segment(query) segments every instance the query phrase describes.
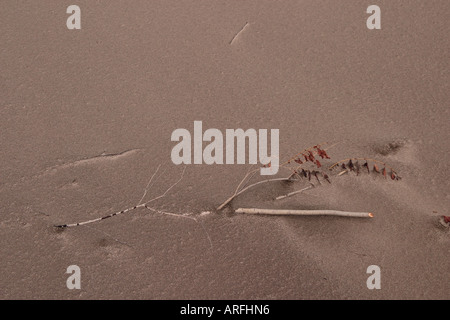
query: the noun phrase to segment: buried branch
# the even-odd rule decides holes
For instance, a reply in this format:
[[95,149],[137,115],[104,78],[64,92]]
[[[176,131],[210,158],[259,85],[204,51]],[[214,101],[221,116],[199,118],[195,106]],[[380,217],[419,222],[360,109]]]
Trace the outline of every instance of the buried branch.
[[[316,155],[322,159],[330,159],[326,151],[327,150],[335,146],[335,144],[327,148],[322,148],[322,145],[326,145],[329,143],[324,143],[320,145],[316,145],[306,149],[285,161],[277,168],[289,170],[290,174],[287,178],[276,178],[259,181],[241,189],[241,187],[244,183],[248,184],[258,169],[247,172],[247,173],[241,181],[235,191],[233,195],[220,205],[217,209],[219,212],[235,198],[243,193],[256,186],[266,183],[277,181],[294,181],[302,179],[302,177],[306,177],[310,182],[312,177],[314,177],[320,182],[318,174],[320,173],[323,178],[330,183],[329,176],[325,173],[314,170],[305,170],[302,166],[307,163],[309,163],[318,168],[322,167],[320,161],[316,159]],[[275,199],[278,200],[298,194],[310,188],[310,187],[282,196],[278,197]],[[297,163],[296,167],[287,166],[292,163]],[[270,163],[268,165],[270,168]]]
[[[279,168],[290,170],[290,175],[286,178],[276,178],[260,181],[247,186],[257,170],[249,171],[240,182],[233,195],[229,198],[217,208],[218,212],[222,209],[238,196],[254,187],[265,183],[277,181],[298,181],[304,179],[308,180],[310,185],[299,190],[295,191],[276,197],[275,200],[280,200],[297,195],[315,187],[311,180],[316,180],[320,186],[323,180],[331,184],[330,173],[333,169],[338,167],[344,169],[340,173],[336,174],[337,178],[345,173],[354,172],[358,175],[365,169],[368,174],[374,173],[379,174],[386,178],[388,169],[390,171],[389,175],[393,181],[402,179],[395,170],[384,162],[378,160],[367,158],[350,158],[336,162],[328,168],[328,174],[324,171],[321,161],[326,161],[330,158],[326,151],[335,145],[335,144],[327,148],[321,146],[329,143],[325,143],[305,149],[281,164]],[[363,217],[373,217],[372,213],[346,212],[330,210],[280,210],[258,209],[253,208],[249,209],[240,208],[235,213],[262,214],[267,214],[278,215],[282,214],[297,215],[333,215]],[[295,163],[295,168],[287,165]],[[383,166],[381,170],[379,166]],[[304,166],[309,165],[309,168]]]
[[[157,177],[156,176],[161,166],[159,165],[147,184],[147,185],[141,198],[137,205],[128,208],[105,216],[90,220],[70,224],[54,225],[54,227],[59,229],[63,229],[80,226],[90,227],[87,225],[97,222],[119,215],[132,211],[139,208],[144,208],[154,213],[181,218],[186,218],[194,221],[199,224],[205,233],[212,249],[213,244],[210,236],[202,222],[197,219],[198,218],[192,216],[192,214],[180,214],[163,211],[153,207],[149,206],[149,204],[155,201],[163,198],[176,186],[180,183],[184,176],[186,168],[186,165],[183,169],[179,179],[175,182],[167,189],[160,195],[145,202],[143,201],[152,185],[162,176],[164,175],[165,171]],[[114,240],[123,244],[128,245],[127,243],[124,243],[114,238]],[[98,230],[100,231],[106,234],[104,231]]]
[[223,203],[217,208],[217,210],[221,210],[228,204],[236,197],[250,189],[258,185],[265,183],[277,181],[291,181],[293,180],[289,177],[287,178],[279,178],[269,179],[257,182],[250,185],[237,192],[236,192]]
[[[180,178],[168,188],[165,192],[158,196],[152,199],[142,203],[142,202],[146,195],[154,179],[160,168],[159,165],[155,172],[152,176],[146,187],[143,195],[137,205],[128,208],[105,216],[97,218],[76,223],[56,225],[54,227],[63,229],[73,227],[79,226],[86,225],[110,218],[119,215],[124,214],[139,208],[145,208],[151,210],[155,212],[166,214],[170,214],[158,210],[149,206],[149,204],[166,196],[168,192],[172,189],[183,179],[186,168],[185,166],[182,172]],[[185,215],[177,214],[171,214],[172,215],[182,217],[186,217]],[[165,173],[163,172],[155,181]]]

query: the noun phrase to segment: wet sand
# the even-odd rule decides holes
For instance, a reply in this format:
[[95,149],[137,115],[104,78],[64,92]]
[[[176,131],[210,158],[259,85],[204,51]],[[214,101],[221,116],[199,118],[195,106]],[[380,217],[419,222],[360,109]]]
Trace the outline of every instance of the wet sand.
[[[359,1],[186,1],[80,1],[82,30],[66,29],[66,9],[72,2],[46,1],[5,1],[1,10],[0,101],[1,134],[0,139],[0,299],[450,299],[450,232],[438,224],[438,217],[449,214],[449,119],[450,3],[446,1],[380,1],[382,30],[367,30],[365,10],[369,4]],[[232,129],[280,129],[280,157],[286,158],[310,146],[326,141],[337,145],[327,151],[332,159],[325,161],[324,166],[349,157],[372,157],[392,165],[403,178],[397,182],[374,174],[344,175],[295,197],[275,202],[273,198],[306,185],[266,184],[245,193],[220,212],[215,209],[231,195],[246,172],[249,165],[188,165],[182,181],[160,200],[152,204],[160,210],[189,215],[197,220],[138,209],[100,222],[59,231],[51,226],[89,220],[137,205],[150,178],[160,163],[163,174],[150,189],[146,199],[160,195],[181,176],[182,167],[171,164],[171,134],[177,127],[192,130],[194,120],[202,120],[205,128]],[[331,217],[273,217],[233,214],[237,207],[340,210],[374,212],[374,219]],[[81,290],[67,290],[65,269],[72,264],[81,268]],[[368,290],[366,270],[369,265],[381,266],[381,290]]]

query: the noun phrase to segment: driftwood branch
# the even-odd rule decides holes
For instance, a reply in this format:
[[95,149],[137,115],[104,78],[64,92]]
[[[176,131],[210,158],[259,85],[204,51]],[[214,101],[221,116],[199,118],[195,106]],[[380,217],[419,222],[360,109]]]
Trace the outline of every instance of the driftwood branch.
[[351,217],[368,218],[372,218],[375,216],[371,213],[363,212],[351,212],[331,210],[293,210],[271,209],[247,208],[240,208],[234,211],[237,213],[251,214],[272,215],[301,215],[308,216],[327,215],[338,216]]
[[160,167],[158,167],[156,171],[152,176],[145,189],[144,194],[138,204],[132,207],[101,217],[76,223],[68,224],[54,225],[54,227],[63,229],[66,228],[75,227],[89,224],[93,223],[113,217],[119,215],[121,215],[139,208],[146,208],[150,210],[155,209],[150,207],[149,208],[149,204],[155,201],[165,197],[170,190],[180,183],[183,178],[185,173],[186,167],[184,167],[182,172],[180,178],[174,183],[162,194],[154,198],[143,203],[142,202],[146,195],[153,179],[158,171]]
[[218,211],[222,210],[224,207],[236,197],[243,193],[249,189],[261,184],[270,182],[279,181],[291,181],[293,180],[289,177],[287,178],[277,178],[260,181],[250,185],[246,187],[240,191],[236,193],[235,193],[217,208]]

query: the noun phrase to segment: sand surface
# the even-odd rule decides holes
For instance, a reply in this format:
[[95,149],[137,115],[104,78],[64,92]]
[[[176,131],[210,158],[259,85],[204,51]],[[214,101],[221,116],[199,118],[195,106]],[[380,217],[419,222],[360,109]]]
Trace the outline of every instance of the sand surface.
[[[368,1],[76,1],[82,12],[82,30],[67,30],[66,25],[68,1],[3,1],[0,13],[0,239],[0,299],[128,299],[450,299],[450,232],[436,223],[441,215],[450,215],[449,173],[450,147],[449,115],[450,7],[449,1],[376,1],[382,12],[382,30],[366,29]],[[273,198],[303,185],[288,186],[278,183],[264,185],[240,196],[221,213],[214,209],[232,194],[249,165],[188,165],[182,181],[154,206],[168,212],[193,214],[194,219],[158,214],[142,209],[85,226],[56,231],[51,225],[92,219],[136,205],[142,197],[146,184],[160,163],[164,174],[150,190],[147,197],[158,196],[180,177],[182,167],[171,164],[171,132],[179,127],[193,130],[193,120],[202,120],[205,128],[276,128],[280,129],[280,155],[284,158],[323,141],[339,144],[329,150],[329,163],[349,157],[373,157],[389,163],[403,176],[399,182],[373,175],[345,175],[301,195],[277,202]],[[375,213],[373,220],[332,217],[277,217],[234,215],[231,209],[241,207],[367,211]],[[80,266],[82,290],[68,290],[66,284],[68,265]],[[369,290],[366,285],[368,265],[381,267],[381,290]]]

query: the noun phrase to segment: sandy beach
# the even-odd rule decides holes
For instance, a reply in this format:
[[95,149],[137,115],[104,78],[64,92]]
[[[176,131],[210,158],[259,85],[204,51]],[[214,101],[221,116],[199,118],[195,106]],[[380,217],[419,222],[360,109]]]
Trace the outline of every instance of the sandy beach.
[[[0,13],[0,239],[0,299],[429,299],[450,299],[450,230],[438,222],[443,215],[450,216],[449,131],[450,72],[450,1],[359,1],[355,0],[243,1],[76,1],[81,10],[81,30],[70,30],[66,27],[68,1],[6,1]],[[397,181],[373,172],[350,173],[337,176],[340,170],[330,172],[331,184],[323,181],[314,188],[279,201],[273,198],[308,186],[310,181],[265,183],[240,195],[221,211],[216,208],[232,195],[249,168],[249,164],[204,164],[176,165],[171,162],[172,132],[180,127],[193,131],[194,121],[202,121],[205,129],[279,129],[279,154],[284,160],[313,145],[324,144],[331,159],[320,159],[323,171],[339,160],[355,157],[376,159],[392,166],[402,179]],[[324,216],[271,216],[236,214],[234,209],[243,208],[334,210],[374,213],[372,219]],[[94,219],[124,210],[163,194],[171,185],[175,185],[164,197],[150,203],[158,212],[140,208],[97,222],[66,229],[53,227]],[[381,8],[381,30],[368,30],[366,8],[373,3]],[[66,269],[73,264],[81,269],[81,290],[68,290]],[[381,271],[381,289],[367,289],[368,266],[377,265]],[[156,178],[142,200],[147,184],[156,170]],[[255,174],[254,181],[266,179]]]

